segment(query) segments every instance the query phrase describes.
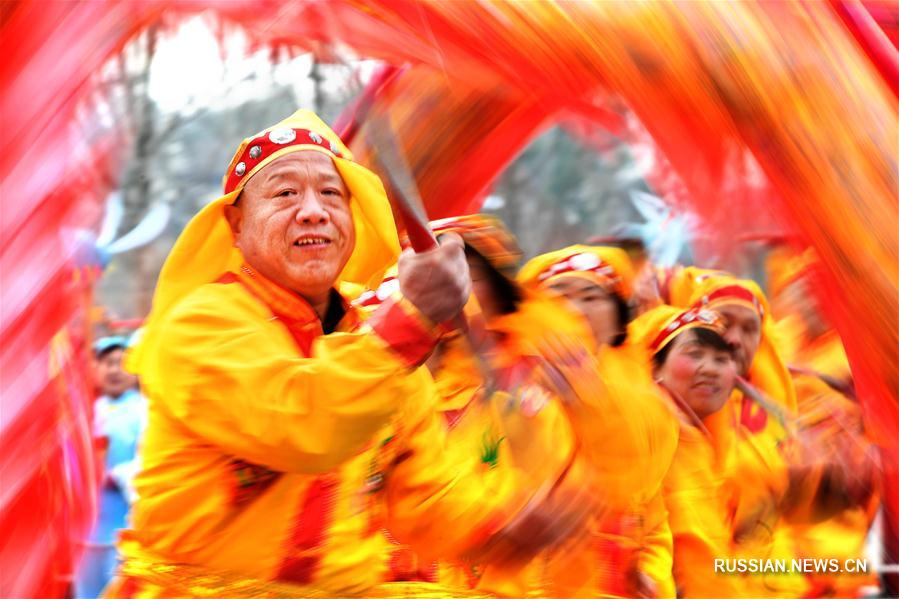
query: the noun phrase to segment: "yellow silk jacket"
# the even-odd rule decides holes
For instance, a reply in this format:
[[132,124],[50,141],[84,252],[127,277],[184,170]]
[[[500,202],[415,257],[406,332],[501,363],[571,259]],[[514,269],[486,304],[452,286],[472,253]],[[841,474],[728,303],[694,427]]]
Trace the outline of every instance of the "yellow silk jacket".
[[181,597],[207,595],[338,597],[471,596],[463,590],[449,591],[432,584],[391,584],[383,527],[425,556],[457,555],[483,540],[507,521],[513,491],[510,477],[491,471],[464,474],[464,465],[445,444],[444,426],[433,409],[436,396],[431,378],[420,365],[437,340],[414,308],[399,297],[387,302],[363,324],[350,306],[328,334],[308,303],[244,267],[190,293],[161,322],[159,353],[147,359],[149,423],[141,452],[143,467],[135,482],[140,499],[133,509],[132,528],[121,533],[122,568],[106,593],[110,597]]
[[735,552],[732,534],[739,493],[732,482],[735,463],[736,432],[723,410],[705,419],[703,428],[699,428],[685,418],[681,425],[680,437],[674,460],[664,482],[664,494],[674,546],[674,575],[679,597],[732,597],[745,596],[745,588],[739,576],[732,574],[715,573],[715,559],[734,559]]
[[716,570],[716,560],[785,560],[788,564],[794,556],[788,547],[775,543],[775,533],[781,529],[781,507],[789,485],[787,462],[781,451],[741,422],[741,396],[736,392],[720,411],[704,419],[701,427],[683,417],[677,452],[664,484],[666,505],[674,543],[674,576],[679,596],[686,597],[749,596],[794,597],[802,588],[795,577],[778,573]]

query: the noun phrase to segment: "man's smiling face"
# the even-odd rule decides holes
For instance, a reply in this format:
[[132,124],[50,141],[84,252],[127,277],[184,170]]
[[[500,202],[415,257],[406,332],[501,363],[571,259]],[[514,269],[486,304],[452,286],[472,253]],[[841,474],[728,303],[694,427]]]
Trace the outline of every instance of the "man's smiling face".
[[237,246],[250,266],[269,279],[315,303],[327,297],[355,246],[355,233],[350,206],[350,193],[330,158],[321,152],[303,150],[286,155],[265,166],[246,183],[237,206],[226,206],[226,214],[235,236]]

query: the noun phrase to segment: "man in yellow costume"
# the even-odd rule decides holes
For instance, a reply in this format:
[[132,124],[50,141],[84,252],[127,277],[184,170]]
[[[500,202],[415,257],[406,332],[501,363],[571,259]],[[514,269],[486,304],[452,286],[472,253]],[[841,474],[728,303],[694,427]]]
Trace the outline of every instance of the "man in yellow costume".
[[[643,420],[643,427],[624,428],[620,433],[642,435],[641,459],[633,464],[632,474],[641,477],[645,484],[641,492],[633,495],[626,504],[596,517],[590,527],[591,545],[571,561],[569,581],[578,580],[581,596],[624,597],[673,597],[672,560],[672,539],[660,484],[671,463],[677,441],[677,428],[675,418],[652,418],[664,404],[653,383],[644,348],[628,342],[627,329],[634,278],[630,260],[624,250],[612,247],[575,245],[534,257],[521,270],[517,278],[525,287],[564,297],[571,308],[584,317],[593,336],[597,370],[602,379],[614,391],[615,400],[624,404]],[[615,457],[597,452],[595,462],[602,462]],[[596,432],[599,444],[611,441]]]
[[373,284],[397,258],[399,248],[389,205],[378,177],[357,163],[336,135],[312,113],[299,111],[281,123],[243,141],[227,169],[223,196],[208,205],[186,226],[162,269],[144,337],[130,358],[130,366],[140,374],[150,407],[131,529],[121,533],[122,565],[107,597],[269,596],[324,597],[455,596],[461,593],[422,583],[387,584],[379,530],[385,528],[426,555],[459,555],[488,545],[496,556],[526,555],[557,539],[545,513],[531,506],[515,517],[529,496],[519,492],[509,471],[475,478],[463,476],[445,445],[442,426],[433,409],[437,395],[423,363],[446,327],[436,325],[459,314],[470,287],[461,241],[451,236],[434,252],[403,255],[399,261],[400,290],[364,323],[335,289],[340,283]]

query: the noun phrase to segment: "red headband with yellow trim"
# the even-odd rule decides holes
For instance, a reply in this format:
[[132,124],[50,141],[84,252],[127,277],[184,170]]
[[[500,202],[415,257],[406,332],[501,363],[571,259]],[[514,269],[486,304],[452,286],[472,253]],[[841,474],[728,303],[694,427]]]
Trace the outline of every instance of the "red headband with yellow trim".
[[714,290],[702,296],[693,306],[694,308],[711,307],[716,304],[737,302],[746,305],[758,313],[759,317],[763,319],[765,315],[765,311],[758,299],[752,292],[744,287],[737,285],[728,285]]
[[254,167],[278,150],[297,145],[315,145],[325,149],[338,157],[343,157],[338,147],[318,133],[307,129],[291,128],[277,128],[261,134],[249,141],[229,172],[224,187],[225,194],[231,193],[238,187],[246,175],[253,172]]
[[436,220],[430,223],[432,230],[436,236],[445,233],[456,233],[460,235],[465,243],[475,250],[498,271],[511,279],[522,257],[522,253],[514,237],[499,219],[488,215],[480,214],[473,214]]
[[546,287],[558,276],[574,276],[584,278],[626,301],[631,298],[634,278],[633,268],[627,253],[619,248],[600,246],[573,245],[536,256],[523,266],[518,275],[519,281],[525,286]]
[[549,265],[537,275],[538,282],[542,282],[549,278],[567,273],[584,272],[589,272],[594,274],[604,286],[621,295],[621,278],[613,266],[594,253],[584,252],[578,252],[564,257]]
[[691,328],[707,328],[719,334],[723,334],[725,330],[724,322],[720,315],[713,311],[701,308],[693,308],[679,314],[665,327],[659,333],[649,346],[651,353],[655,354],[682,332]]

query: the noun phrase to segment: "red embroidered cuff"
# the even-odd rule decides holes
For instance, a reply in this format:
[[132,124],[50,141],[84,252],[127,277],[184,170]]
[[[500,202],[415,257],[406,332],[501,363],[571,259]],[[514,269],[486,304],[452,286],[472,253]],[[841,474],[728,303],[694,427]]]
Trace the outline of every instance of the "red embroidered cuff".
[[440,327],[436,327],[410,302],[399,294],[395,294],[378,308],[366,322],[410,367],[420,366],[427,359],[442,334]]

